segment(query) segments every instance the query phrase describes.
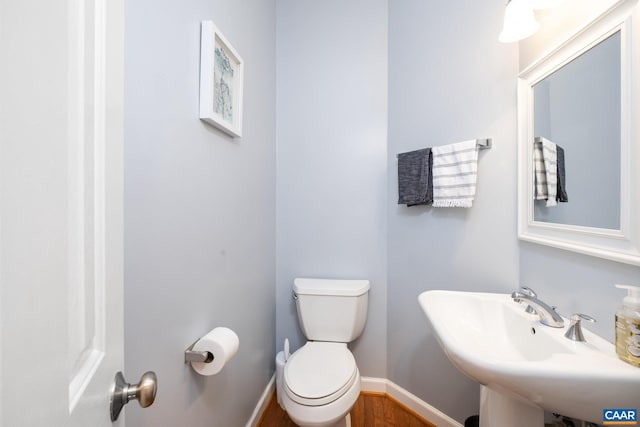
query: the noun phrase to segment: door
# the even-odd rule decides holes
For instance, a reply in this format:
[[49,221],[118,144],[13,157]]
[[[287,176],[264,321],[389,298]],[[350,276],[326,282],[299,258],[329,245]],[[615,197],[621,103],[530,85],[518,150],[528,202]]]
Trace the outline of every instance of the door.
[[[123,369],[123,303],[122,298],[123,229],[122,162],[123,80],[123,0],[0,0],[0,400],[0,425],[8,427],[19,426],[87,427],[112,425],[109,412],[110,389],[116,372]],[[124,425],[122,417],[114,425]]]

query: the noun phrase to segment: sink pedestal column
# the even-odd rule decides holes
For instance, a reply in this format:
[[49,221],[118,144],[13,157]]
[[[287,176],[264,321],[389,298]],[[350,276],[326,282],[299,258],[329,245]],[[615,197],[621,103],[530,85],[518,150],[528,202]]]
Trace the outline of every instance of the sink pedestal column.
[[480,402],[480,427],[544,427],[544,411],[539,407],[525,402],[519,399],[493,390],[485,386],[481,385]]

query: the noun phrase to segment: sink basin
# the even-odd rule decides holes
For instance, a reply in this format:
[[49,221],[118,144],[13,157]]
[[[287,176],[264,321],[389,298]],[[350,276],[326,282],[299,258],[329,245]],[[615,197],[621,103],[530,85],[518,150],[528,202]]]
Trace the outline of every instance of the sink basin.
[[[553,328],[540,324],[537,315],[526,314],[524,304],[515,303],[508,294],[479,293],[434,290],[420,293],[419,302],[432,326],[440,345],[454,365],[464,373],[487,388],[488,397],[481,395],[481,425],[497,427],[502,424],[498,421],[483,420],[483,416],[501,418],[498,414],[506,406],[504,401],[492,408],[485,407],[488,402],[502,399],[513,405],[524,405],[537,421],[532,424],[542,426],[543,409],[552,412],[596,423],[603,423],[603,408],[640,408],[640,369],[618,360],[613,344],[583,328],[586,342],[576,342],[563,337],[570,323],[566,318],[564,328]],[[513,408],[521,416],[524,409],[520,408]],[[507,427],[514,420],[502,422]]]

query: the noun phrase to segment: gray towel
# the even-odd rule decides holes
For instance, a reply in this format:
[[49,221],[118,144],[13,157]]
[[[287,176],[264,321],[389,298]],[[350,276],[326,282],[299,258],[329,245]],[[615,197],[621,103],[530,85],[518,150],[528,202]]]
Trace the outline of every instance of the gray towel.
[[562,202],[568,202],[568,196],[566,190],[565,164],[564,155],[564,150],[560,146],[556,145],[557,155],[557,174],[558,178],[557,183],[557,193],[556,197],[557,201]]
[[409,206],[428,204],[433,203],[432,164],[431,148],[427,148],[405,153],[398,154],[398,194],[399,192],[398,204],[405,204]]
[[542,137],[543,158],[545,169],[547,192],[546,207],[557,206],[557,184],[558,180],[557,171],[557,146],[554,142]]

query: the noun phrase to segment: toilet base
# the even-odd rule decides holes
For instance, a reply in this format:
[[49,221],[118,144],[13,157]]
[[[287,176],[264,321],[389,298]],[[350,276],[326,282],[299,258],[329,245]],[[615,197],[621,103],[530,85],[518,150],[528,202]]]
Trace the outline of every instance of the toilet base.
[[291,400],[286,391],[282,397],[285,409],[292,421],[302,427],[350,427],[351,425],[349,413],[357,400],[361,390],[359,373],[356,381],[344,395],[335,401],[327,405],[313,407],[301,405]]
[[327,427],[351,427],[351,420],[350,413],[348,413],[346,417]]

